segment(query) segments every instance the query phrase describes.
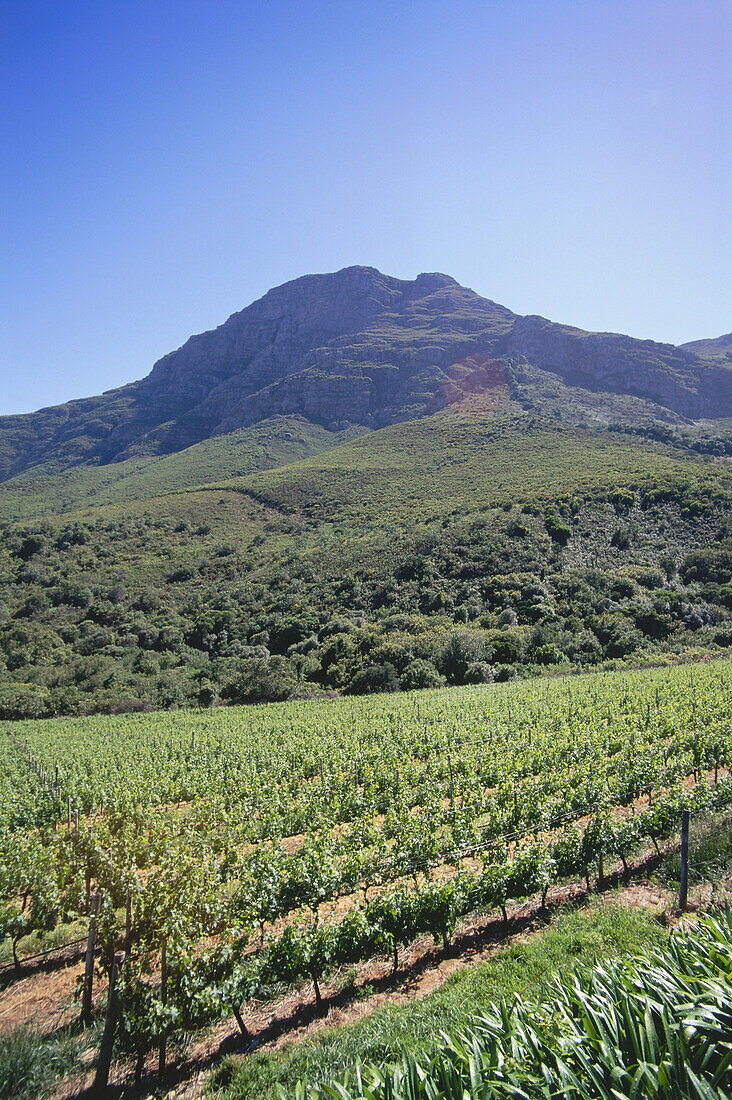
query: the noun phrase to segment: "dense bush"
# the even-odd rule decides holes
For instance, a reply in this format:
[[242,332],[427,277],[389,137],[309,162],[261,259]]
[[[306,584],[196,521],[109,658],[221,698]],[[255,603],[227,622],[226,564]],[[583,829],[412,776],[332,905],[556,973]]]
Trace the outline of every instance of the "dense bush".
[[361,694],[391,692],[399,690],[400,684],[399,678],[393,664],[387,662],[379,665],[371,665],[364,668],[355,675],[348,686],[347,690],[349,694]]
[[[579,667],[696,647],[728,646],[732,624],[732,554],[725,503],[705,495],[700,514],[692,516],[692,491],[659,484],[643,491],[622,490],[584,501],[579,497],[471,514],[457,510],[436,521],[403,523],[390,530],[342,526],[334,534],[314,523],[307,533],[283,518],[258,526],[250,541],[237,539],[235,526],[191,517],[122,516],[60,526],[26,524],[0,532],[0,681],[6,717],[269,700],[334,691],[360,693],[490,681],[569,663]],[[634,532],[623,550],[615,534]]]

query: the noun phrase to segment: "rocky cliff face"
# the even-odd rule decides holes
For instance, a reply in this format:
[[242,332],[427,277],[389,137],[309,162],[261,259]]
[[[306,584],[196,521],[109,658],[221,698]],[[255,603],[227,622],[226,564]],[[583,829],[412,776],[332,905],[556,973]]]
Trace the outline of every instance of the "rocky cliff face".
[[723,359],[732,365],[732,332],[713,339],[705,339],[689,342],[681,346],[684,349],[704,358]]
[[0,480],[42,462],[61,469],[81,463],[106,463],[140,455],[168,453],[277,414],[298,414],[335,431],[353,424],[371,428],[432,413],[463,396],[506,385],[501,362],[525,361],[559,376],[567,385],[645,398],[689,418],[732,415],[732,372],[725,363],[700,357],[693,348],[679,348],[608,334],[590,334],[534,317],[520,317],[440,274],[422,274],[412,281],[397,280],[367,267],[352,267],[333,274],[306,276],[274,289],[216,329],[190,338],[181,348],[160,360],[145,379],[103,395],[22,416],[0,418]]
[[534,366],[557,373],[566,384],[591,391],[629,395],[642,398],[672,410],[687,419],[728,416],[732,411],[732,371],[723,365],[702,360],[693,350],[614,334],[594,333],[552,323],[541,317],[518,317],[511,331],[500,346],[506,355],[521,357]]

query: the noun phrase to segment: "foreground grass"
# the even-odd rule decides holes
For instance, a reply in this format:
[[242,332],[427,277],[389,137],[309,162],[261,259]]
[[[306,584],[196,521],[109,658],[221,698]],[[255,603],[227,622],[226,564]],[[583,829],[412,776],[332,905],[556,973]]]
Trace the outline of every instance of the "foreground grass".
[[668,935],[649,913],[625,909],[616,904],[597,901],[585,909],[565,912],[545,931],[531,940],[502,947],[489,961],[461,969],[434,993],[403,1005],[387,1004],[356,1024],[330,1028],[315,1037],[296,1044],[239,1059],[227,1058],[210,1079],[208,1093],[222,1100],[276,1100],[279,1088],[292,1093],[299,1079],[316,1085],[341,1077],[359,1062],[391,1062],[411,1053],[427,1059],[435,1051],[441,1029],[455,1030],[467,1024],[470,1018],[500,1000],[501,996],[525,992],[538,993],[552,977],[569,970],[578,960],[590,965],[600,960],[637,953],[642,947],[662,944]]
[[63,1032],[45,1035],[30,1025],[23,1025],[8,1036],[0,1036],[0,1100],[39,1100],[49,1092],[57,1081],[71,1072],[77,1062],[81,1041],[79,1036]]

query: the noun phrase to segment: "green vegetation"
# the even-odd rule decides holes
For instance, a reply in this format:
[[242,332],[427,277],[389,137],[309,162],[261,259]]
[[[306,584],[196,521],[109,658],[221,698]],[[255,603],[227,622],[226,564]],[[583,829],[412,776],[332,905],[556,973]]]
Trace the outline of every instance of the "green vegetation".
[[[320,1011],[340,984],[365,997],[355,978],[376,961],[398,973],[405,949],[427,936],[445,952],[463,920],[499,913],[506,929],[510,905],[573,878],[604,885],[608,869],[672,838],[684,809],[716,818],[732,806],[732,665],[720,658],[732,643],[732,479],[726,423],[689,423],[653,402],[683,391],[686,409],[725,411],[729,372],[680,350],[519,318],[437,274],[406,283],[356,268],[291,284],[159,362],[148,379],[100,397],[1,422],[0,467],[17,473],[0,490],[0,955],[13,982],[38,948],[70,941],[85,928],[97,893],[102,970],[121,946],[119,1049],[141,1076],[147,1054],[163,1039],[176,1051],[201,1029],[233,1014],[246,1039],[248,1006],[295,988]],[[416,1057],[407,1070],[369,1070],[374,1095],[400,1095],[405,1072],[425,1095],[435,1072],[463,1087],[464,1041],[434,1038],[451,1013],[470,1031],[472,1047],[533,1096],[547,1095],[521,1042],[547,1046],[546,1063],[568,1095],[599,1068],[583,1059],[576,1016],[599,996],[626,1006],[622,1027],[640,1043],[653,1039],[633,1000],[641,975],[662,976],[660,957],[609,973],[586,971],[556,995],[572,953],[592,963],[659,939],[661,929],[636,917],[598,910],[566,917],[542,944],[519,944],[415,1006],[385,1009],[352,1031],[222,1069],[231,1097],[266,1097],[306,1076],[317,1090],[358,1061]],[[21,1030],[0,1049],[0,1095],[40,1095],[66,1067],[73,1041]],[[686,1031],[664,1037],[679,1088],[697,1088],[689,1072],[727,1082],[707,1012],[707,1063]],[[632,362],[648,392],[641,398],[570,387],[589,355],[623,378]],[[505,1005],[470,1026],[467,1019],[504,995],[523,994],[526,982],[539,984],[553,999],[518,1005],[508,1027]],[[719,838],[699,848],[699,874],[729,858]],[[510,1065],[503,1063],[503,1028],[514,1043]],[[720,409],[709,406],[710,379],[718,383]]]
[[334,433],[298,417],[273,417],[255,425],[209,439],[171,455],[139,458],[98,466],[78,466],[60,473],[41,465],[0,484],[0,511],[5,519],[31,519],[47,515],[58,515],[78,509],[152,498],[212,481],[235,477],[291,462],[338,445],[358,431]]
[[8,1035],[0,1035],[0,1100],[40,1100],[50,1092],[54,1084],[74,1068],[78,1055],[79,1044],[77,1038],[67,1033],[44,1035],[31,1026],[26,1025],[18,1028]]
[[[147,715],[37,721],[0,726],[0,934],[22,973],[21,941],[88,914],[93,892],[104,893],[100,922],[102,964],[108,968],[129,917],[128,951],[121,982],[123,1050],[140,1061],[162,1037],[178,1038],[233,1013],[246,1036],[246,1004],[292,984],[311,983],[317,1005],[322,1002],[322,985],[333,973],[386,955],[397,972],[402,949],[424,934],[447,947],[461,918],[498,911],[505,922],[511,901],[539,895],[566,877],[603,881],[610,864],[672,837],[684,810],[719,813],[732,806],[732,780],[724,776],[732,754],[730,662],[706,662],[694,667],[460,688],[445,691]],[[159,971],[163,942],[167,948],[168,999],[161,998]]]
[[[704,884],[711,885],[713,892],[721,891],[728,894],[730,889],[729,874],[732,869],[732,814],[720,818],[700,814],[690,826],[688,864],[688,880],[691,888]],[[680,879],[681,865],[679,852],[673,852],[663,863],[662,878],[677,888]]]
[[408,1057],[395,1068],[360,1067],[345,1086],[298,1087],[292,1095],[311,1100],[462,1100],[463,1096],[492,1100],[511,1096],[611,1100],[649,1096],[665,1100],[722,1100],[732,1087],[732,969],[730,961],[732,918],[728,909],[703,919],[696,928],[675,932],[667,945],[633,958],[576,970],[569,980],[554,978],[543,997],[525,1000],[518,994],[472,1020],[469,1027],[443,1035],[432,1058]]
[[299,1079],[316,1086],[342,1077],[360,1063],[394,1061],[411,1054],[427,1060],[435,1056],[441,1032],[462,1029],[475,1016],[506,997],[530,992],[538,996],[554,978],[568,974],[580,961],[589,965],[601,960],[637,953],[646,945],[662,945],[668,934],[645,912],[594,901],[587,909],[562,912],[552,923],[532,938],[498,949],[491,959],[459,969],[438,989],[423,998],[376,1008],[363,1020],[349,1026],[329,1027],[316,1037],[272,1051],[225,1059],[210,1081],[208,1092],[224,1100],[278,1100],[280,1088],[287,1094],[293,1094]]
[[459,511],[469,513],[506,504],[547,503],[563,496],[581,499],[595,495],[606,496],[612,489],[656,487],[674,494],[682,484],[689,497],[703,498],[731,482],[723,470],[692,461],[668,448],[543,422],[538,418],[465,418],[447,416],[421,419],[383,429],[291,467],[263,472],[256,477],[228,483],[256,494],[257,498],[284,509],[323,519],[333,516],[354,521],[402,522],[418,515],[423,522]]
[[[0,536],[0,717],[13,718],[261,701],[338,692],[363,693],[505,679],[623,661],[672,661],[685,651],[721,651],[732,643],[732,556],[728,476],[718,464],[690,460],[667,448],[562,429],[441,417],[395,426],[298,464],[200,489],[5,527]],[[183,452],[148,465],[143,472],[185,461]]]

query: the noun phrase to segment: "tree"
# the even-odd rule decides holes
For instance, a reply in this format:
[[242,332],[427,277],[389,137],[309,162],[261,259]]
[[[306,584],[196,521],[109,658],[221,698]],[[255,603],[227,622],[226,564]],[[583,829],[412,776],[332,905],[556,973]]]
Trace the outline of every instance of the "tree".
[[475,664],[486,663],[490,660],[491,652],[486,635],[482,631],[463,629],[452,631],[443,650],[440,661],[441,670],[452,683],[465,683],[467,679],[468,669]]

